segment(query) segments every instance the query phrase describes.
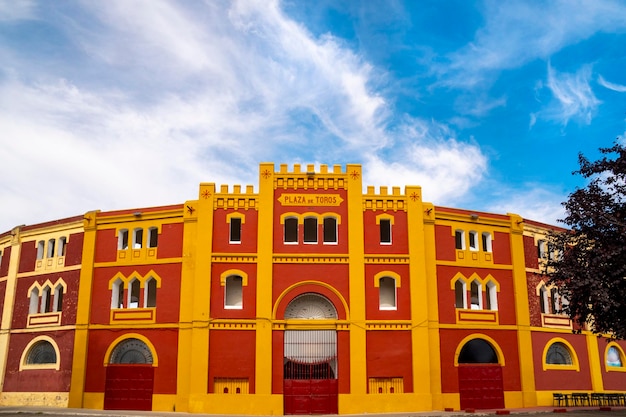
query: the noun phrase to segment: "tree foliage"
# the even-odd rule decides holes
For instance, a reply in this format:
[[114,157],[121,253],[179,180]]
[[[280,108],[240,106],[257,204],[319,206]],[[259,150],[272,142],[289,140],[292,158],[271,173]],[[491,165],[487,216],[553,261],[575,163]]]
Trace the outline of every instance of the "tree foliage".
[[626,147],[617,141],[611,148],[600,148],[602,158],[592,163],[580,153],[579,158],[580,169],[576,173],[589,180],[588,185],[573,192],[563,204],[566,210],[566,217],[561,221],[570,229],[566,232],[551,233],[550,242],[553,248],[563,249],[560,255],[549,261],[550,280],[558,286],[561,294],[569,303],[564,303],[563,312],[579,324],[590,324],[593,332],[599,334],[606,334],[619,339],[626,339]]

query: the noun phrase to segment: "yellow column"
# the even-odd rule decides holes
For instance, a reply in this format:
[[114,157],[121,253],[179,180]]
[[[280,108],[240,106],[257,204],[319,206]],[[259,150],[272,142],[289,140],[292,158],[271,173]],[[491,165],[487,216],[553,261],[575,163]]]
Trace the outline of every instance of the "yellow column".
[[76,327],[74,339],[73,358],[68,407],[77,408],[88,406],[96,407],[96,404],[84,404],[84,390],[86,375],[86,366],[92,293],[92,285],[94,270],[96,237],[97,231],[97,211],[85,213],[83,225],[84,231],[83,247],[79,280],[78,296],[76,316]]
[[178,349],[178,374],[176,411],[205,412],[209,410],[208,397],[209,337],[212,241],[213,233],[213,214],[215,187],[214,183],[201,183],[199,193],[199,200],[185,203],[183,250],[183,261],[181,281],[180,322]]
[[521,389],[522,393],[521,403],[509,404],[504,404],[508,407],[532,407],[537,405],[537,396],[535,388],[535,380],[533,360],[532,340],[530,329],[530,320],[529,303],[526,274],[523,237],[523,220],[519,215],[509,214],[511,221],[511,231],[510,235],[511,243],[511,256],[513,281],[514,287],[518,345]]
[[592,391],[597,392],[603,392],[604,390],[602,372],[603,361],[606,360],[600,353],[598,343],[600,339],[591,332],[586,331],[584,332],[586,340],[592,386]]
[[255,397],[271,408],[265,413],[282,414],[282,403],[279,398],[271,401],[272,387],[272,329],[273,247],[273,231],[274,183],[274,165],[270,163],[261,163],[260,168],[258,206],[257,274],[256,299],[256,318],[255,381]]
[[416,410],[442,409],[439,338],[437,291],[434,228],[434,210],[431,205],[425,210],[425,206],[422,202],[421,187],[406,187],[409,245],[411,304],[413,379],[414,391],[417,397]]
[[[348,209],[349,269],[350,329],[350,389],[351,395],[357,397],[367,394],[366,345],[365,321],[366,319],[365,308],[364,237],[363,214],[362,178],[361,165],[348,164],[346,168],[348,181],[347,200]],[[346,401],[345,406],[340,401],[339,406],[339,412],[341,415],[343,406],[358,407],[358,405],[349,403],[355,400]]]
[[15,292],[21,247],[20,228],[16,227],[11,232],[12,237],[11,242],[11,249],[7,279],[5,290],[2,318],[0,325],[0,392],[3,392],[4,378],[5,378],[11,325],[15,298]]

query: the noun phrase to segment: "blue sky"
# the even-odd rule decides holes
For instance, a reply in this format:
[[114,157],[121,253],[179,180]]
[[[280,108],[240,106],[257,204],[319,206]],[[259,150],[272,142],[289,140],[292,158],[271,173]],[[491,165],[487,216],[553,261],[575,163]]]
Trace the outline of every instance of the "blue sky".
[[257,185],[259,162],[334,164],[361,163],[364,171],[364,185],[385,186],[421,185],[425,200],[441,205],[500,213],[514,212],[533,220],[554,223],[563,216],[561,203],[583,180],[574,175],[579,151],[595,160],[598,147],[607,147],[626,136],[626,2],[620,1],[379,1],[163,1],[157,0],[53,1],[0,0],[0,133],[2,176],[0,183],[0,230],[81,214],[92,209],[108,210],[174,204],[197,198],[198,183]]

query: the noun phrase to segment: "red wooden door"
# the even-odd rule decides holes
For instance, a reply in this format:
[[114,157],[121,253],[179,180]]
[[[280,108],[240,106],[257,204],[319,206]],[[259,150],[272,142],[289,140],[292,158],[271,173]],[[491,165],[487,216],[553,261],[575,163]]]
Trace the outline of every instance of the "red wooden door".
[[284,414],[338,414],[338,388],[337,379],[284,379]]
[[104,402],[104,409],[115,410],[139,410],[152,411],[152,401],[154,374],[154,368],[150,365],[116,365],[112,364],[107,366]]
[[504,407],[504,392],[503,387],[502,366],[495,364],[473,364],[469,365],[459,364],[458,370],[459,380],[460,405],[461,409],[495,409]]

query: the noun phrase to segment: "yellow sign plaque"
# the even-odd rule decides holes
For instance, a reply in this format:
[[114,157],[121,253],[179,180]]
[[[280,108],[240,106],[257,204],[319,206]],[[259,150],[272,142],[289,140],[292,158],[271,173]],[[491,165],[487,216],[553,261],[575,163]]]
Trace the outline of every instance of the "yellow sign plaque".
[[283,193],[277,200],[284,206],[339,206],[343,201],[339,194],[316,194],[294,193]]

